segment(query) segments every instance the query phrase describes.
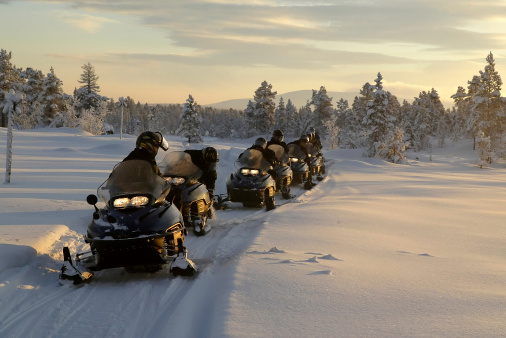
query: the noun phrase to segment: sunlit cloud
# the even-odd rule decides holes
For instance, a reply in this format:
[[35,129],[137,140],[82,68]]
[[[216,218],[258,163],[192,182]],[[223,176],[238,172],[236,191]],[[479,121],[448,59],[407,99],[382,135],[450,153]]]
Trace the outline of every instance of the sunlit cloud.
[[102,17],[95,16],[83,14],[66,13],[61,16],[63,20],[72,26],[87,32],[92,33],[97,33],[101,29],[104,24],[109,23],[113,23],[117,22],[117,21]]

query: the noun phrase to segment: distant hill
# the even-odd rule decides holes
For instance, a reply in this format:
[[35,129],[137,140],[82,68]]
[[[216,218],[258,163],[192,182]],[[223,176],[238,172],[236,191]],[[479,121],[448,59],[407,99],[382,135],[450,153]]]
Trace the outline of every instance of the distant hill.
[[[295,107],[299,108],[305,105],[307,101],[311,99],[312,95],[312,90],[300,90],[281,94],[277,94],[275,98],[275,103],[278,104],[281,97],[283,97],[285,104],[287,103],[290,98]],[[203,106],[208,106],[219,109],[230,109],[228,108],[244,110],[247,106],[249,100],[253,101],[253,95],[251,98],[239,99],[235,99],[209,104]],[[327,91],[327,95],[332,99],[333,106],[336,107],[336,104],[341,98],[348,101],[350,107],[353,102],[354,98],[359,95],[359,93],[349,92],[343,92]]]

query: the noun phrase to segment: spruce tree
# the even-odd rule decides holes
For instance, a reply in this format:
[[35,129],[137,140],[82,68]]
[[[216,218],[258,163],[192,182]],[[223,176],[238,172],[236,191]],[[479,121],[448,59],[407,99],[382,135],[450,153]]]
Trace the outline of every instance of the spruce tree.
[[67,97],[64,93],[62,88],[63,82],[55,75],[53,67],[51,67],[50,71],[45,78],[43,84],[42,90],[40,94],[40,99],[43,109],[42,123],[46,126],[50,124],[56,115],[59,114],[67,109],[67,103],[66,101]]
[[312,98],[311,99],[310,104],[314,105],[313,114],[313,119],[312,123],[315,128],[319,131],[324,134],[326,129],[324,126],[326,120],[330,119],[334,113],[334,109],[332,103],[332,98],[328,97],[326,89],[324,86],[321,86],[319,91],[313,90]]
[[79,78],[78,82],[82,84],[80,88],[76,90],[75,95],[77,99],[78,103],[78,108],[87,109],[95,108],[95,109],[99,108],[102,101],[107,101],[108,97],[104,97],[98,94],[100,90],[98,83],[99,76],[95,73],[95,68],[89,62],[82,66],[83,71]]
[[17,92],[22,92],[22,80],[20,76],[21,70],[16,68],[11,62],[12,53],[7,51],[3,49],[0,49],[0,115],[1,119],[0,123],[0,127],[7,127],[7,114],[2,112],[4,107],[7,103],[6,98],[6,94],[10,92],[11,89]]
[[383,89],[382,80],[383,78],[379,72],[373,92],[373,100],[369,102],[367,106],[368,110],[364,122],[367,128],[368,142],[368,156],[375,156],[376,150],[375,143],[380,142],[385,142],[385,137],[388,135],[389,131],[393,129],[395,120],[398,113],[399,105],[397,99],[388,92]]
[[202,143],[203,141],[202,137],[200,133],[201,118],[200,113],[201,108],[193,98],[190,94],[186,102],[183,106],[183,109],[180,117],[181,121],[180,126],[177,131],[177,134],[185,137],[188,139],[188,143]]
[[253,134],[267,134],[274,125],[275,123],[275,115],[274,117],[275,105],[274,100],[277,93],[276,91],[272,91],[272,85],[267,83],[266,81],[263,81],[260,87],[255,91],[254,98],[254,102],[249,101],[248,106],[245,111],[248,125]]

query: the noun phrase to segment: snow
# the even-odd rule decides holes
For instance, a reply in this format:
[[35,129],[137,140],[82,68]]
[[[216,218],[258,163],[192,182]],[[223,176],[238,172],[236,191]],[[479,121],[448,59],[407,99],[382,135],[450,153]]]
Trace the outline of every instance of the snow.
[[[57,284],[63,246],[68,246],[73,254],[88,249],[82,238],[94,209],[84,201],[107,177],[111,170],[134,146],[135,136],[125,135],[121,141],[118,135],[96,136],[69,128],[14,131],[12,176],[10,184],[0,185],[0,337],[7,337],[310,337],[497,337],[506,335],[506,234],[504,201],[506,197],[506,164],[497,162],[486,169],[477,168],[478,154],[472,150],[472,141],[449,142],[444,149],[434,147],[432,153],[407,153],[408,164],[401,165],[362,157],[363,149],[323,151],[327,161],[327,175],[311,190],[291,189],[298,196],[289,202],[276,195],[277,208],[273,210],[243,208],[239,203],[231,203],[229,210],[217,211],[211,232],[203,237],[187,236],[188,257],[199,266],[197,277],[171,277],[167,268],[155,273],[128,274],[122,269],[105,270],[97,273],[91,283],[78,287]],[[234,170],[233,161],[254,140],[225,140],[205,137],[205,143],[194,147],[215,146],[219,152],[217,193],[225,193],[225,180]],[[182,138],[169,136],[170,151],[183,149]],[[0,129],[0,150],[6,147],[7,129]],[[0,163],[6,163],[2,152]]]

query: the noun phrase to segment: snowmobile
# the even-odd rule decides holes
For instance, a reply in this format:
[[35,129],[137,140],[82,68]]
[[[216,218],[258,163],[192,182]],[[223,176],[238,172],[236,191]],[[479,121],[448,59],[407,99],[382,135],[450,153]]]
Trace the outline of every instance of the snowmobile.
[[59,275],[61,284],[70,281],[77,284],[90,280],[94,271],[122,267],[128,272],[154,272],[160,270],[164,264],[170,264],[170,271],[174,276],[183,275],[194,275],[197,271],[197,266],[187,258],[187,248],[183,245],[187,231],[181,215],[176,206],[166,200],[171,184],[155,173],[152,167],[146,160],[130,160],[117,164],[108,179],[97,189],[97,195],[106,204],[101,210],[97,206],[98,199],[96,195],[89,195],[86,201],[96,209],[83,240],[90,245],[90,251],[77,254],[74,264],[68,247],[63,248],[64,262]]
[[325,173],[325,160],[322,154],[313,144],[309,143],[307,145],[308,154],[309,153],[311,157],[312,169],[312,175],[316,175],[319,181],[323,180],[323,176]]
[[297,184],[298,183],[304,183],[304,188],[309,190],[312,186],[311,181],[311,174],[309,166],[305,161],[306,153],[299,144],[288,144],[289,151],[288,153],[290,160],[290,165],[293,172],[293,182]]
[[290,159],[283,146],[276,144],[272,144],[267,147],[274,152],[279,163],[274,169],[277,173],[276,184],[276,191],[281,191],[283,199],[288,199],[292,197],[290,194],[290,186],[293,179],[293,171],[290,165]]
[[242,202],[243,206],[248,207],[261,207],[265,204],[267,210],[271,210],[275,208],[275,200],[276,182],[267,171],[271,169],[271,165],[264,157],[261,151],[254,149],[246,149],[235,162],[235,166],[238,170],[234,173],[232,173],[226,183],[227,192],[228,196],[227,200],[234,202]]
[[204,172],[200,168],[193,163],[190,154],[180,151],[167,153],[159,166],[164,178],[172,184],[172,192],[177,190],[182,199],[181,211],[186,228],[193,228],[196,235],[205,235],[210,229],[210,225],[207,221],[213,214],[213,202],[210,198],[209,193],[205,185],[198,180]]

